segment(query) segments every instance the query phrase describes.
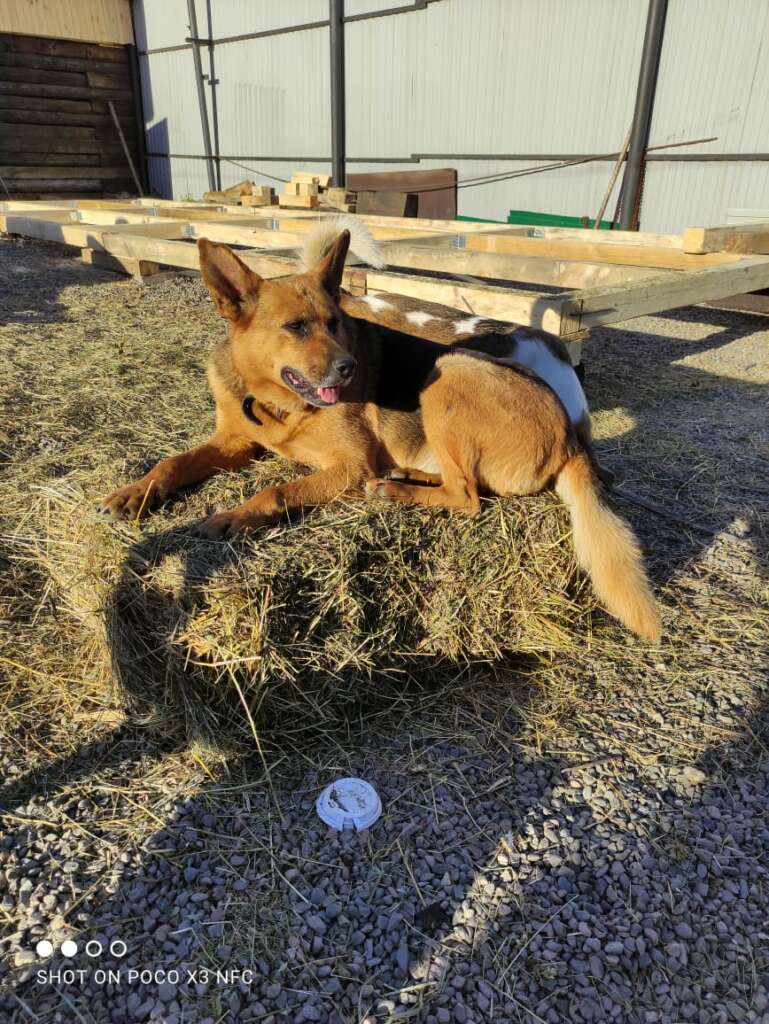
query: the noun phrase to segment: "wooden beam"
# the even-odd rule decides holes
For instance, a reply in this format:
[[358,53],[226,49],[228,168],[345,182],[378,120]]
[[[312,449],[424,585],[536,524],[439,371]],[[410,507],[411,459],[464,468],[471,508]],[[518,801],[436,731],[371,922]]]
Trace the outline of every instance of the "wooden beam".
[[522,257],[490,252],[479,252],[463,249],[434,247],[433,239],[429,239],[427,244],[415,244],[415,240],[392,243],[383,243],[382,247],[387,263],[394,266],[428,270],[446,274],[463,275],[569,288],[581,288],[614,284],[651,277],[658,273],[655,268],[617,266],[604,263],[587,263],[539,257]]
[[662,234],[630,231],[536,226],[518,226],[506,228],[500,224],[493,233],[506,236],[515,235],[521,237],[546,239],[550,240],[559,239],[606,245],[624,245],[671,248],[681,249],[681,236],[676,234]]
[[159,264],[149,261],[129,258],[117,257],[105,252],[84,247],[81,251],[81,260],[88,264],[102,269],[120,273],[124,273],[140,279],[152,276],[159,273]]
[[57,242],[82,248],[100,249],[109,249],[104,239],[128,233],[140,242],[146,237],[158,236],[171,239],[184,237],[184,225],[173,221],[158,221],[149,224],[127,225],[90,225],[77,222],[45,219],[14,214],[0,214],[0,228],[7,232],[41,240]]
[[659,312],[722,297],[769,287],[769,258],[757,256],[740,259],[736,262],[680,274],[669,273],[641,282],[578,292],[563,296],[561,334],[567,336],[599,325],[620,322],[643,314]]
[[710,228],[687,228],[682,234],[682,248],[684,252],[701,254],[717,252],[725,252],[741,254],[769,254],[769,221]]
[[365,279],[365,291],[389,292],[423,299],[467,311],[468,317],[475,316],[494,318],[537,327],[558,334],[561,328],[561,302],[565,293],[545,294],[532,291],[521,291],[503,287],[487,285],[472,285],[393,272],[351,270],[357,284]]
[[559,238],[555,239],[513,236],[498,234],[467,235],[466,248],[478,251],[505,252],[521,256],[550,257],[579,261],[588,261],[676,270],[698,269],[738,260],[739,256],[723,253],[713,253],[705,255],[691,255],[672,248],[641,245],[607,244],[598,241],[590,243]]

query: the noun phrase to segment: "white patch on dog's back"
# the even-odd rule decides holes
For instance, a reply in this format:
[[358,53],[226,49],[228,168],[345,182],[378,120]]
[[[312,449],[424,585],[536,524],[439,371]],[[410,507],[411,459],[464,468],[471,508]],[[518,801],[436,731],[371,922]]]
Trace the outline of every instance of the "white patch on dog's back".
[[393,308],[392,304],[374,294],[370,293],[359,297],[359,301],[366,303],[375,312],[381,312],[385,310]]
[[473,316],[454,323],[454,330],[457,335],[472,333],[474,333],[476,327],[481,322],[482,318],[477,316]]
[[535,338],[522,338],[516,335],[517,343],[514,356],[508,361],[512,364],[517,363],[529,369],[549,385],[561,401],[572,424],[576,424],[588,409],[585,395],[575,371],[571,365],[556,357],[542,340]]
[[421,327],[431,320],[439,320],[440,318],[436,317],[431,314],[424,311],[411,311],[406,314],[406,319],[418,327]]

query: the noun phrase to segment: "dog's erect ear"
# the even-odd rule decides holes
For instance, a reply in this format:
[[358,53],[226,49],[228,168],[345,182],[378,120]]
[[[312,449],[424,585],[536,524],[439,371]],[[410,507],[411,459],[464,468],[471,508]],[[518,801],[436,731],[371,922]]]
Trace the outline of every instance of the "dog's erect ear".
[[229,247],[200,238],[198,244],[201,272],[205,283],[221,316],[233,321],[239,319],[248,300],[254,299],[257,295],[263,279],[243,263]]
[[335,299],[339,296],[345,261],[350,243],[350,232],[346,228],[340,234],[328,252],[316,266],[313,271],[326,291]]

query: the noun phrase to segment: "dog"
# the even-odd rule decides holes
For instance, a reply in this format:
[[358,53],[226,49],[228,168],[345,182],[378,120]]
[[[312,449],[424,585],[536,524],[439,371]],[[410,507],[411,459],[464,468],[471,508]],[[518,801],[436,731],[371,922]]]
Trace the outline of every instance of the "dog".
[[345,493],[365,493],[390,500],[453,508],[477,515],[480,493],[532,494],[552,485],[570,510],[576,554],[609,612],[644,639],[657,640],[661,623],[632,530],[606,506],[588,440],[581,438],[558,390],[511,356],[511,336],[489,333],[448,346],[345,314],[341,285],[351,232],[342,229],[313,266],[289,277],[264,281],[226,246],[203,239],[198,242],[202,275],[220,315],[229,322],[229,337],[215,348],[209,362],[209,381],[217,409],[214,435],[197,447],[162,461],[139,480],[116,491],[103,502],[102,510],[115,516],[138,517],[179,489],[203,480],[219,471],[240,469],[267,450],[312,467],[315,471],[289,482],[267,487],[239,507],[212,515],[198,529],[208,539],[227,538],[271,524],[293,510],[326,503]]

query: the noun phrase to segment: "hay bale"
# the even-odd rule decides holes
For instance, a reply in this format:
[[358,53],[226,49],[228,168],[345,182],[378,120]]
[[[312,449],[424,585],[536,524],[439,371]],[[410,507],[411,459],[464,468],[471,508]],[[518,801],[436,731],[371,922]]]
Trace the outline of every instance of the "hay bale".
[[57,605],[75,621],[81,642],[99,660],[101,676],[115,680],[131,717],[209,743],[253,742],[253,733],[278,722],[292,732],[336,726],[351,715],[376,712],[402,700],[405,686],[435,687],[481,666],[492,671],[512,654],[544,656],[573,647],[593,606],[590,588],[576,570],[568,538],[568,516],[554,497],[489,500],[477,520],[453,512],[392,505],[382,501],[341,500],[232,545],[192,537],[188,525],[215,508],[235,504],[258,488],[296,474],[296,465],[271,457],[247,473],[223,475],[158,514],[143,527],[105,521],[92,512],[93,498],[113,485],[97,471],[45,490],[38,520],[47,524],[47,536],[31,541],[35,559],[55,585]]

